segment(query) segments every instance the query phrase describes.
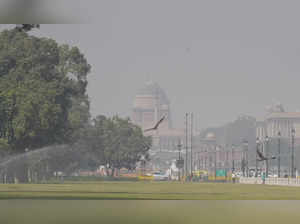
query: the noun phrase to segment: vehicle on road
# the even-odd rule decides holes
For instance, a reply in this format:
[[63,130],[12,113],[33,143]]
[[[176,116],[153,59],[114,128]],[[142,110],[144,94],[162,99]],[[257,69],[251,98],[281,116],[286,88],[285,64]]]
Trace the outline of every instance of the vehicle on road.
[[160,172],[154,172],[153,175],[153,180],[164,181],[168,180],[168,178],[169,178],[167,174]]

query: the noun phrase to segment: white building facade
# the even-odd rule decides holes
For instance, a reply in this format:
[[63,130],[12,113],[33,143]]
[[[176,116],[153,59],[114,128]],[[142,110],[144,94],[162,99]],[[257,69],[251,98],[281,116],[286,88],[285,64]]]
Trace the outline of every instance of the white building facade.
[[300,138],[300,112],[286,112],[284,109],[283,105],[281,103],[277,102],[272,106],[267,107],[267,114],[264,119],[258,120],[257,119],[256,126],[256,135],[258,139],[263,140],[264,140],[267,135],[270,139],[274,138],[278,138],[280,132],[281,139],[282,138],[290,139],[292,136],[292,131],[294,128],[295,132],[295,138]]

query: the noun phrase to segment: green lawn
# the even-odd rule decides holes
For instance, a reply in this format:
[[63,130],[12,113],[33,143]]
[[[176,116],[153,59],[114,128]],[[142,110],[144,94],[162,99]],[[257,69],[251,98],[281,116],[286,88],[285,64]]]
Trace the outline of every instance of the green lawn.
[[0,199],[113,199],[120,200],[124,199],[141,200],[294,200],[292,199],[300,200],[300,188],[296,187],[287,187],[263,185],[250,185],[240,184],[218,183],[189,183],[167,182],[117,182],[87,182],[75,183],[53,184],[0,184]]

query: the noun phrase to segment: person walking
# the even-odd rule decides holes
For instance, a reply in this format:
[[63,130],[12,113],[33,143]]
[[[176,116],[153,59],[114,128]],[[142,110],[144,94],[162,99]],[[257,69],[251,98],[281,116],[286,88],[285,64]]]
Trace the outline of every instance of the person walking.
[[235,183],[235,179],[236,179],[235,173],[232,173],[232,182]]
[[265,180],[266,176],[265,172],[263,172],[262,177],[262,184],[265,184]]

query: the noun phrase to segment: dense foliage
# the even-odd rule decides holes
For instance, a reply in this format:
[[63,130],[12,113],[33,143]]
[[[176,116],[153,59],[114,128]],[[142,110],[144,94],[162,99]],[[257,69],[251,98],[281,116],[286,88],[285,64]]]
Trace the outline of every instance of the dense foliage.
[[1,31],[0,38],[0,144],[9,146],[15,150],[23,151],[26,148],[32,149],[56,143],[64,143],[70,141],[74,135],[76,130],[89,120],[89,102],[86,94],[87,76],[90,71],[90,66],[84,57],[76,47],[71,48],[65,44],[60,46],[52,39],[34,37],[25,32],[21,32],[17,29]]
[[[21,24],[23,25],[10,30],[6,30],[0,33],[0,179],[4,182],[13,182],[17,179],[22,182],[36,181],[49,178],[58,173],[70,174],[81,169],[95,169],[102,165],[111,170],[111,174],[122,168],[134,169],[139,161],[148,159],[148,151],[151,146],[151,138],[143,136],[141,128],[131,123],[129,119],[122,119],[116,116],[111,118],[99,116],[91,120],[89,110],[89,101],[86,93],[87,83],[87,77],[91,68],[84,56],[77,47],[70,47],[66,45],[59,45],[52,39],[35,37],[28,34],[31,29],[38,27],[34,24]],[[19,155],[10,158],[9,151]]]
[[138,163],[142,159],[149,159],[148,151],[151,146],[151,138],[143,136],[141,128],[131,123],[129,119],[122,119],[116,116],[107,119],[105,116],[97,116],[93,121],[91,126],[85,132],[82,140],[93,156],[96,165],[105,165],[113,170],[115,169],[126,168],[130,170],[135,169],[137,161]]

